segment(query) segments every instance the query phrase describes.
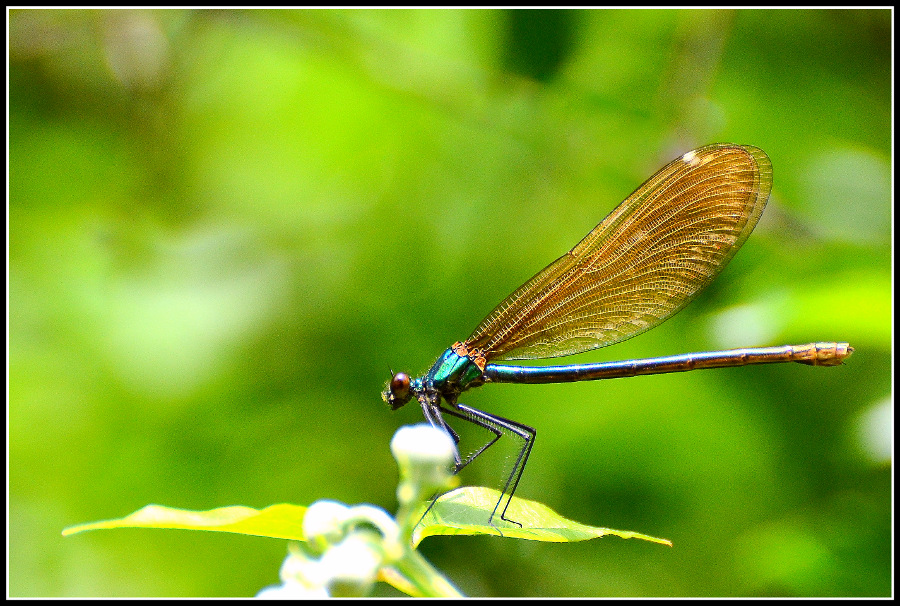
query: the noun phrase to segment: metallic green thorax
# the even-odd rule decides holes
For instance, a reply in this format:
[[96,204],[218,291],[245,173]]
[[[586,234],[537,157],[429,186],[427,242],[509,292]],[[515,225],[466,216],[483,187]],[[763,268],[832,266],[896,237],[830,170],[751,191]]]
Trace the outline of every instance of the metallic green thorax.
[[454,347],[450,347],[442,354],[424,377],[424,383],[431,382],[431,386],[446,400],[450,403],[454,403],[458,394],[470,388],[484,384],[482,371],[469,356],[460,356]]

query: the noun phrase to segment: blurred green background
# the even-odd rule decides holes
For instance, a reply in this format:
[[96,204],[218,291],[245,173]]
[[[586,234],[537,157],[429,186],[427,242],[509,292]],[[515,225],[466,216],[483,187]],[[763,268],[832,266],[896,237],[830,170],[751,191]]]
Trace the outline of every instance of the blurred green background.
[[[891,461],[893,430],[891,382],[891,14],[890,10],[591,11],[409,10],[195,11],[15,11],[9,12],[9,593],[14,596],[248,596],[276,582],[287,543],[263,538],[176,531],[124,530],[60,537],[67,525],[122,516],[150,503],[193,509],[334,499],[395,509],[396,467],[387,447],[396,428],[423,420],[415,405],[392,413],[379,397],[390,369],[422,373],[451,342],[464,338],[513,289],[579,241],[607,212],[665,163],[697,146],[722,141],[760,146],[774,162],[774,193],[755,233],[717,281],[675,319],[626,343],[553,363],[651,357],[705,349],[849,340],[857,351],[842,368],[817,368],[791,364],[548,386],[493,385],[466,394],[465,403],[536,427],[538,438],[518,492],[581,522],[670,538],[674,548],[611,537],[577,544],[546,544],[490,537],[430,538],[422,552],[469,596],[883,596],[891,594]],[[493,468],[476,464],[462,476],[467,484],[497,484]]]

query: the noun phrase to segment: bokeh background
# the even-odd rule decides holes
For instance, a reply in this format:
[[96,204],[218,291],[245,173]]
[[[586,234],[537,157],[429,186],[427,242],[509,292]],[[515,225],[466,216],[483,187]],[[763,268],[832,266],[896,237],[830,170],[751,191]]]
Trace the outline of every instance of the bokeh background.
[[[773,160],[775,189],[754,235],[713,285],[675,318],[638,338],[564,362],[613,360],[740,346],[848,340],[857,351],[842,368],[777,365],[549,386],[492,385],[467,394],[466,403],[537,427],[537,443],[517,495],[540,500],[575,521],[669,537],[674,548],[612,537],[576,544],[547,544],[490,537],[430,537],[420,548],[465,594],[492,596],[886,596],[892,592],[891,195],[891,12],[887,10],[577,10],[15,11],[9,13],[9,588],[12,596],[248,596],[277,581],[286,542],[255,537],[179,531],[119,530],[60,537],[67,525],[122,516],[150,503],[193,509],[334,499],[395,509],[396,468],[387,445],[397,427],[422,421],[414,405],[392,414],[379,396],[391,369],[421,372],[453,341],[464,338],[513,289],[580,240],[612,208],[662,165],[692,148],[719,140],[760,146]],[[494,468],[476,464],[462,478],[469,484],[496,484]]]

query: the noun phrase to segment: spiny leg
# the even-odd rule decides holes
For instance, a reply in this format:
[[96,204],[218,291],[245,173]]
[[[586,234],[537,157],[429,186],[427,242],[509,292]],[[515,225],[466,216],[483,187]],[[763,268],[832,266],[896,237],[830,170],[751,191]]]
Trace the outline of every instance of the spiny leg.
[[[454,472],[456,474],[473,461],[491,446],[499,440],[503,432],[492,424],[482,421],[480,417],[474,415],[461,413],[456,410],[447,408],[440,406],[441,411],[476,425],[493,433],[494,437],[472,454],[469,454],[464,461],[458,459]],[[466,411],[475,410],[463,405],[457,404],[456,406]]]
[[[487,413],[459,403],[455,404],[455,409],[447,408],[439,405],[435,407],[422,402],[423,414],[431,425],[444,430],[453,439],[455,444],[459,443],[459,436],[442,417],[442,412],[474,424],[487,430],[494,434],[493,438],[463,461],[460,457],[457,448],[454,473],[457,473],[491,446],[496,443],[504,432],[520,439],[523,443],[499,499],[490,516],[489,523],[496,528],[492,522],[500,505],[506,496],[506,504],[501,512],[501,519],[521,527],[520,523],[505,517],[508,506],[517,487],[531,451],[536,434],[536,429],[512,420]],[[422,516],[421,521],[442,495],[438,494],[434,496]],[[498,532],[502,535],[502,531],[497,527]]]
[[[424,415],[430,424],[435,427],[444,430],[454,441],[457,446],[460,440],[459,436],[444,419],[441,413],[443,412],[476,425],[494,434],[490,440],[475,452],[467,456],[465,460],[461,459],[457,448],[455,454],[456,458],[453,473],[456,474],[473,461],[482,453],[499,440],[504,431],[496,426],[504,427],[495,420],[498,419],[505,420],[465,406],[461,405],[462,412],[441,406],[434,407],[422,402],[422,407]],[[437,493],[432,498],[428,506],[419,521],[419,524],[435,504],[438,499],[445,493]],[[493,526],[492,520],[497,508],[495,507],[488,522]],[[504,491],[510,486],[508,481]],[[519,524],[511,520],[506,520],[514,523]],[[521,451],[519,457],[521,460]]]
[[462,404],[456,404],[456,410],[440,407],[442,411],[487,429],[495,434],[494,438],[459,466],[460,470],[497,441],[502,433],[507,433],[520,439],[523,445],[519,452],[511,472],[501,493],[501,497],[492,511],[489,522],[493,527],[493,517],[506,496],[506,503],[500,515],[502,520],[521,526],[521,524],[504,516],[523,472],[532,448],[536,434],[536,430],[529,426],[501,417],[484,412]]

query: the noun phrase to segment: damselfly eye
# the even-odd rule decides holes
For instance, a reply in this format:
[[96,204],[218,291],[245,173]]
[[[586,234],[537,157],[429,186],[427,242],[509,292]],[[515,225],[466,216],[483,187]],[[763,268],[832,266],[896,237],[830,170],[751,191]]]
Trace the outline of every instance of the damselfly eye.
[[393,397],[398,400],[405,403],[409,399],[410,381],[409,375],[403,372],[399,372],[394,374],[390,382],[390,391]]

